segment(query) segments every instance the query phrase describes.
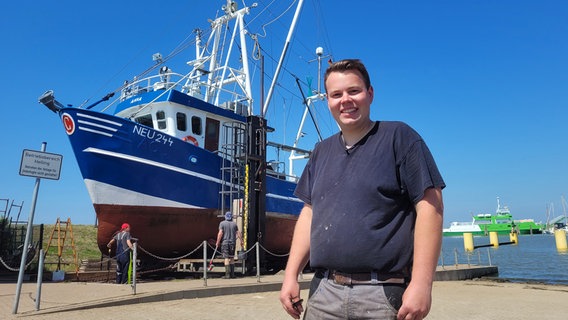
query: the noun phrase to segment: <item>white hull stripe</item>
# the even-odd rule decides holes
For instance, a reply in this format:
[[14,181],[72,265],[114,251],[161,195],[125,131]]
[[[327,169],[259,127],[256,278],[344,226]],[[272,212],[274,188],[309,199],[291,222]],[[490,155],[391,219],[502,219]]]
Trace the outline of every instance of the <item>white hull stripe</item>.
[[[219,179],[206,175],[205,175],[188,170],[154,161],[133,156],[101,149],[90,147],[83,151],[87,152],[99,154],[127,160],[140,163],[165,169],[196,177],[202,179],[214,182],[220,184],[224,182]],[[267,193],[267,197],[278,199],[298,202],[303,204],[303,201],[297,198],[293,197],[282,196],[270,193]],[[233,187],[244,188],[241,186],[237,186],[233,185]]]
[[100,128],[113,132],[117,132],[118,130],[118,129],[111,127],[110,127],[92,122],[83,120],[78,120],[78,123],[87,125]]
[[78,112],[76,116],[81,117],[95,120],[107,123],[121,128],[122,124],[118,122],[100,118],[86,114]]
[[[78,119],[79,124],[78,129],[84,131],[109,137],[113,137],[113,133],[117,132],[119,127],[123,126],[121,123],[104,119],[79,112],[76,114],[78,118],[93,120],[111,125],[109,126],[101,124],[86,120]],[[97,130],[97,128],[104,130]]]
[[113,135],[105,132],[103,132],[96,130],[80,126],[79,125],[78,129],[84,131],[90,132],[93,133],[98,134],[109,137],[113,137]]
[[269,197],[284,200],[293,201],[301,203],[303,203],[303,201],[299,199],[294,197],[290,197],[278,195],[270,193],[267,193],[266,196]]
[[123,205],[134,206],[148,206],[165,207],[188,208],[200,208],[202,207],[193,206],[179,202],[169,200],[144,194],[93,180],[85,179],[84,181],[90,196],[93,204]]

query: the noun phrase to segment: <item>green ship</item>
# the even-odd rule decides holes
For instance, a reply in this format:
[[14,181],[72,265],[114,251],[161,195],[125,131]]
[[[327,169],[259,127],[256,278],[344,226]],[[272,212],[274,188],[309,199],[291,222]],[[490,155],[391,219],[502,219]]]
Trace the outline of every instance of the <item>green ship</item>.
[[545,225],[535,222],[531,219],[514,220],[507,206],[501,207],[498,200],[498,206],[495,214],[476,214],[471,222],[452,222],[449,228],[443,228],[443,236],[461,236],[465,233],[471,233],[475,236],[487,236],[491,232],[496,232],[500,235],[507,235],[514,231],[518,234],[542,234],[545,229]]

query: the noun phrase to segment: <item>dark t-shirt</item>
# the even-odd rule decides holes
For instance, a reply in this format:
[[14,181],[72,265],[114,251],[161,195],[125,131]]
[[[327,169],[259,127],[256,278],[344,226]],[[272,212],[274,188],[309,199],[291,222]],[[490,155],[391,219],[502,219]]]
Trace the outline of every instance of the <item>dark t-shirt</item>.
[[235,244],[236,242],[236,234],[238,230],[237,224],[233,221],[229,221],[225,220],[220,222],[219,229],[221,229],[223,233],[222,240],[222,244]]
[[346,272],[364,272],[373,270],[385,273],[401,272],[412,265],[413,249],[413,233],[416,216],[415,204],[423,198],[425,189],[433,187],[446,187],[429,150],[420,136],[412,128],[401,122],[382,121],[376,123],[373,129],[351,149],[346,151],[340,132],[317,144],[305,168],[295,192],[296,196],[312,206],[310,266],[314,268],[336,269]]

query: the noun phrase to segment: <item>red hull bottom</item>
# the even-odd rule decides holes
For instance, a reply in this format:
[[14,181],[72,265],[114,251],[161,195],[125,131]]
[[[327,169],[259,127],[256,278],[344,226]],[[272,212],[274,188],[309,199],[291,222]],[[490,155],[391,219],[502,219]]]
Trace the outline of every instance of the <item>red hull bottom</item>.
[[[219,216],[217,210],[160,207],[154,207],[99,205],[94,205],[97,213],[98,224],[97,243],[102,253],[108,254],[107,244],[113,236],[119,230],[121,225],[126,222],[130,224],[132,237],[137,238],[139,246],[144,250],[157,257],[170,258],[181,257],[195,250],[205,241],[214,245],[216,238],[219,224],[224,218]],[[279,255],[289,253],[293,232],[297,217],[289,216],[268,214],[266,220],[266,229],[263,246],[271,253]],[[196,254],[201,255],[202,250],[197,250]],[[114,248],[111,254],[115,255]]]

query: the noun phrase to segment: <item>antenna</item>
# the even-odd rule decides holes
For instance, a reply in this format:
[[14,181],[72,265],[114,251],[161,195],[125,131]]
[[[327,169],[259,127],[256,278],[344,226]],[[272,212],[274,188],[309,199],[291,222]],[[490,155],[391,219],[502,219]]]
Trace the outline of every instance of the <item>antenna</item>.
[[321,60],[323,53],[323,49],[322,47],[318,47],[316,48],[316,52],[318,63],[318,82],[317,93],[321,93]]
[[312,60],[307,61],[310,63],[317,60],[318,64],[318,80],[317,91],[315,92],[311,92],[311,94],[316,95],[316,96],[322,94],[321,88],[322,82],[322,59],[328,57],[332,57],[329,54],[324,56],[324,49],[321,47],[317,47],[316,50],[316,54],[317,58]]

